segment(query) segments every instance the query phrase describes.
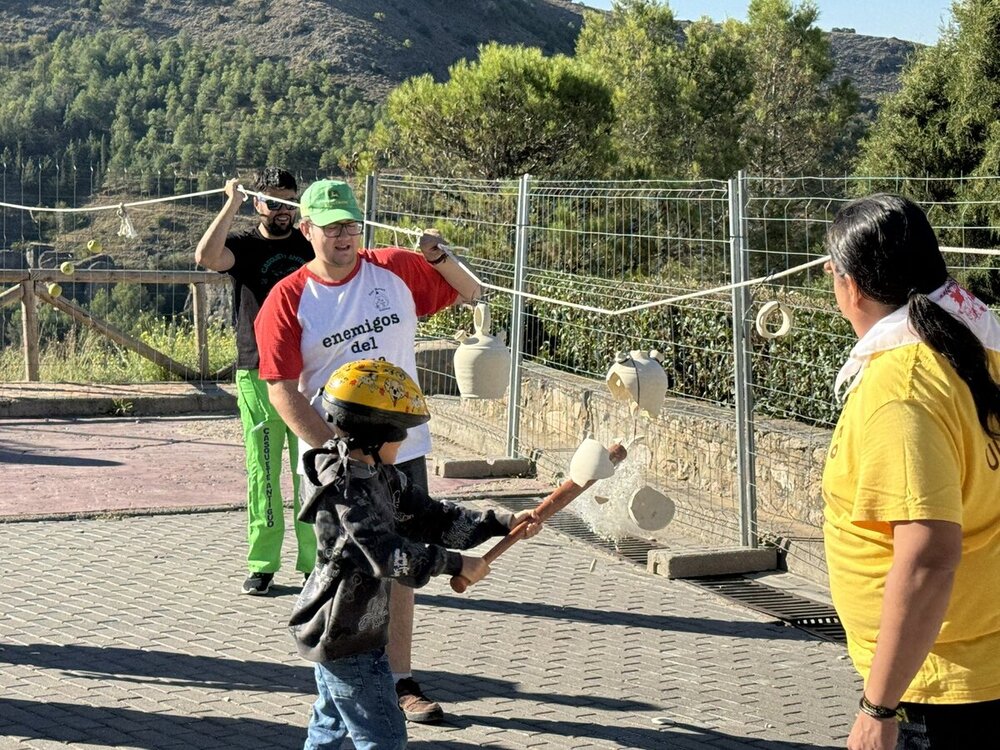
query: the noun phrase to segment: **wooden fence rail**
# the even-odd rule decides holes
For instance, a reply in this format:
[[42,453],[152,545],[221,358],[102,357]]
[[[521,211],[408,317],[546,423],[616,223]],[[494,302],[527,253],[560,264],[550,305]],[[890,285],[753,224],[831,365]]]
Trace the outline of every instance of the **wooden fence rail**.
[[[37,306],[40,301],[66,314],[80,323],[186,380],[220,379],[232,373],[232,366],[215,373],[209,373],[207,285],[229,284],[229,276],[207,271],[162,271],[117,269],[109,270],[79,270],[68,276],[57,269],[40,269],[20,270],[0,269],[0,306],[20,302],[22,311],[22,343],[25,367],[25,380],[34,382],[39,380],[40,345]],[[93,315],[75,302],[60,295],[50,295],[46,289],[48,283],[98,284],[122,282],[152,284],[187,284],[192,288],[192,307],[198,364],[196,369],[187,366]]]

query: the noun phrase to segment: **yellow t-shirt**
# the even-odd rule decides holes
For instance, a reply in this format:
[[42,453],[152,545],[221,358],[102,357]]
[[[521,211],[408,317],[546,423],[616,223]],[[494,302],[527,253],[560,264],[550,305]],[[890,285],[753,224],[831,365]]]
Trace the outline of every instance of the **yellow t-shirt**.
[[[969,389],[945,359],[923,344],[914,344],[874,355],[856,388],[850,393],[833,435],[823,475],[825,510],[824,537],[833,601],[847,633],[849,653],[858,671],[867,681],[879,628],[884,583],[893,560],[891,521],[944,520],[962,525],[962,555],[947,613],[937,641],[902,699],[909,702],[961,703],[1000,699],[1000,440],[990,439],[980,426]],[[994,372],[1000,372],[1000,355],[989,353]]]

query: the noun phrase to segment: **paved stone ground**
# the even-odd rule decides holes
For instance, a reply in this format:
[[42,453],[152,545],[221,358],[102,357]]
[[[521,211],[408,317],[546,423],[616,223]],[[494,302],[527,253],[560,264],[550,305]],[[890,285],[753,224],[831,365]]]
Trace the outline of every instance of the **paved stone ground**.
[[[410,726],[412,747],[453,749],[470,748],[842,748],[859,686],[841,646],[813,639],[681,582],[658,578],[549,529],[533,541],[518,545],[496,563],[490,577],[460,597],[437,579],[419,593],[414,657],[424,686],[447,706],[448,720],[439,726]],[[295,573],[279,573],[273,597],[255,598],[239,595],[243,514],[237,511],[0,523],[3,572],[0,582],[0,748],[301,748],[312,692],[311,669],[297,655],[283,625],[298,589]]]
[[[244,488],[238,421],[231,416],[31,419],[14,397],[0,426],[2,479],[0,537],[0,748],[298,748],[302,745],[313,689],[311,667],[297,656],[284,624],[298,590],[296,573],[279,573],[273,597],[253,598],[237,594],[243,572],[244,514],[239,508]],[[419,593],[414,659],[422,683],[448,710],[447,722],[436,726],[410,725],[414,748],[776,748],[842,748],[860,686],[841,646],[819,641],[682,582],[666,580],[549,530],[500,558],[489,578],[460,597],[437,579]],[[432,476],[432,492],[453,497],[545,490],[531,480],[444,480]],[[155,393],[148,409],[160,408],[164,394]]]
[[[0,518],[46,518],[68,514],[87,515],[214,508],[237,508],[245,506],[245,471],[240,418],[221,414],[154,417],[40,418],[0,419],[0,457],[6,489],[0,496]],[[494,491],[545,494],[549,488],[532,479],[479,480],[434,477],[431,459],[431,491],[437,496],[455,497],[487,494]],[[287,459],[281,482],[286,500],[291,496]],[[435,444],[451,454],[460,449],[439,439]]]

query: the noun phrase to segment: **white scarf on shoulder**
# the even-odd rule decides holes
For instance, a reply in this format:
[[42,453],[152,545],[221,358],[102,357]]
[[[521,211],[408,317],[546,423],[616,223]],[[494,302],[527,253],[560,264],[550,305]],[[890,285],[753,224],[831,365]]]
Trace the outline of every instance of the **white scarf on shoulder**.
[[[855,344],[835,379],[835,391],[838,401],[842,401],[859,383],[865,367],[874,354],[921,342],[920,338],[910,325],[908,317],[908,306],[905,305],[879,321]],[[949,278],[942,286],[927,295],[931,301],[965,324],[988,350],[1000,352],[1000,322],[984,303],[958,284],[954,279]],[[846,383],[846,388],[841,394],[841,389]]]

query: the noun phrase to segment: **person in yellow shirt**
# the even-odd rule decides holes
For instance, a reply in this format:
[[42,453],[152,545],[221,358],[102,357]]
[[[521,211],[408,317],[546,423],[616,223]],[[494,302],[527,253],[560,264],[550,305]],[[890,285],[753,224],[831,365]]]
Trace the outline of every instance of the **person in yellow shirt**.
[[859,338],[837,378],[837,392],[846,399],[829,448],[823,477],[824,535],[832,597],[847,634],[849,653],[865,684],[847,744],[850,750],[983,748],[992,720],[1000,713],[1000,370],[1000,322],[987,306],[950,278],[935,235],[922,209],[903,197],[881,194],[850,202],[838,213],[825,237],[837,305]]

